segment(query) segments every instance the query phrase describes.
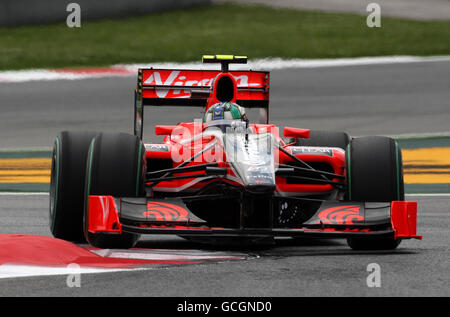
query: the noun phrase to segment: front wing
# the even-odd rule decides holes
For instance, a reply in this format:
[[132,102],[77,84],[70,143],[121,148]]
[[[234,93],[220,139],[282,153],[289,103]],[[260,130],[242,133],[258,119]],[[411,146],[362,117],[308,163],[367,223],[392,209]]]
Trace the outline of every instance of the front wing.
[[389,203],[380,203],[328,201],[323,201],[313,216],[308,220],[293,227],[286,228],[276,224],[267,228],[233,228],[213,227],[190,212],[181,198],[160,199],[152,198],[117,198],[106,195],[90,195],[88,205],[88,221],[87,228],[90,233],[118,234],[125,232],[129,232],[141,234],[173,234],[190,236],[243,237],[259,237],[278,236],[340,238],[357,237],[392,237],[396,239],[423,238],[416,233],[417,219],[417,203],[409,201],[393,201]]

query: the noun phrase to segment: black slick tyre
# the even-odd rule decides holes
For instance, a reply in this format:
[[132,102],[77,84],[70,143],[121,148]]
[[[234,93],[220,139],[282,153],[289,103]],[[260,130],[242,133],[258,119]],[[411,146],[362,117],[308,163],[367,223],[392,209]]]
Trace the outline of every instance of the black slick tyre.
[[[388,137],[374,136],[355,138],[349,143],[346,153],[347,187],[347,199],[351,201],[370,202],[383,202],[400,201],[404,200],[404,187],[402,158],[401,151],[396,141]],[[347,241],[351,248],[357,250],[391,250],[396,248],[402,240],[389,237],[381,239],[361,238],[349,238]]]
[[[137,136],[123,133],[101,133],[94,138],[89,149],[86,171],[85,202],[89,195],[111,195],[115,197],[138,197],[144,195],[145,151],[143,144]],[[122,248],[124,249],[133,247],[139,238],[138,234],[123,232],[119,234],[93,233],[88,230],[89,208],[86,202],[84,214],[84,230],[87,241],[93,246],[100,248]]]
[[56,137],[53,150],[51,170],[50,193],[49,220],[50,230],[53,236],[60,239],[77,242],[84,242],[83,224],[84,193],[86,160],[88,151],[91,141],[97,132],[87,132],[63,131]]

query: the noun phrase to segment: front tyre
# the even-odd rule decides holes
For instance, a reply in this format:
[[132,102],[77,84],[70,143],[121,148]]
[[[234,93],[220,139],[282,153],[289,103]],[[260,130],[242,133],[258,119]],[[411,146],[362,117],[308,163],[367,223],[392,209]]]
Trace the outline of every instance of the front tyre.
[[53,150],[51,170],[50,191],[49,222],[51,232],[54,237],[68,241],[81,242],[85,242],[83,231],[83,217],[85,176],[86,160],[88,151],[91,141],[97,133],[93,132],[63,131],[56,137]]
[[87,241],[93,246],[100,248],[130,248],[134,246],[140,235],[125,232],[118,234],[94,233],[88,231],[88,221],[89,217],[88,198],[89,195],[111,195],[115,197],[138,197],[144,195],[145,155],[145,149],[143,144],[137,136],[123,133],[100,133],[93,139],[89,149],[86,171],[86,181],[84,223],[84,231]]
[[[380,202],[403,201],[404,197],[403,165],[401,151],[396,141],[388,137],[374,136],[356,138],[352,139],[347,148],[346,154],[347,186],[347,199],[352,201],[371,202]],[[381,239],[361,238],[349,238],[347,241],[351,248],[357,250],[391,250],[397,248],[402,240],[391,237]]]

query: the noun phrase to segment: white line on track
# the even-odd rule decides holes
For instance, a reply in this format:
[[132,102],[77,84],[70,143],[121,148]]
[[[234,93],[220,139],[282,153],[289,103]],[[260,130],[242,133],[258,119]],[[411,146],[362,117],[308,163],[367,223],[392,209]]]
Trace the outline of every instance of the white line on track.
[[[246,65],[233,65],[233,69],[261,69],[272,70],[279,69],[302,68],[336,67],[341,66],[354,66],[363,65],[386,64],[407,63],[430,62],[450,61],[450,56],[381,56],[379,57],[366,57],[344,58],[322,59],[300,59],[268,58],[249,60]],[[169,63],[133,64],[120,64],[112,66],[114,67],[122,67],[134,72],[139,68],[153,67],[170,68],[179,68],[210,69],[210,66],[198,62],[190,63]]]
[[99,250],[91,250],[92,254],[97,254],[103,258],[120,259],[150,260],[157,261],[170,261],[166,263],[143,263],[138,266],[134,266],[119,268],[98,267],[78,265],[76,263],[66,264],[62,263],[58,266],[34,265],[17,264],[7,263],[0,265],[0,279],[5,278],[11,278],[37,276],[66,275],[98,273],[106,273],[128,271],[139,271],[153,269],[165,266],[184,263],[188,264],[193,263],[199,264],[209,261],[219,261],[240,260],[247,259],[249,255],[241,253],[217,252],[197,250],[149,249],[114,250],[106,249],[101,249]]
[[[145,68],[152,67],[157,68],[190,69],[210,69],[211,66],[196,62],[190,63],[156,62],[149,64],[125,64],[113,65],[109,67],[82,69],[35,69],[0,72],[0,82],[22,82],[35,81],[58,80],[74,80],[90,78],[136,76],[138,68]],[[325,59],[295,59],[269,58],[250,60],[247,65],[236,65],[232,68],[236,70],[252,68],[255,69],[274,70],[281,69],[306,68],[333,67],[387,64],[450,61],[450,56],[383,56],[379,57],[367,57],[347,58]]]
[[12,147],[10,148],[6,148],[0,149],[0,156],[2,153],[17,152],[32,152],[30,153],[37,152],[48,152],[52,151],[53,147],[47,146],[43,146],[41,147],[24,147],[16,148]]
[[[0,192],[0,196],[47,196],[50,194],[47,192]],[[450,193],[411,193],[409,194],[405,194],[405,196],[413,197],[416,196],[422,196],[427,197],[425,196],[434,197],[450,197]]]
[[36,276],[46,276],[59,275],[80,274],[105,273],[144,270],[148,270],[153,268],[148,267],[130,268],[132,269],[120,268],[110,268],[112,269],[85,267],[74,268],[66,267],[47,267],[43,266],[23,265],[14,265],[4,264],[0,266],[0,279],[7,278],[27,277]]
[[50,194],[47,192],[0,192],[0,196],[47,196]]

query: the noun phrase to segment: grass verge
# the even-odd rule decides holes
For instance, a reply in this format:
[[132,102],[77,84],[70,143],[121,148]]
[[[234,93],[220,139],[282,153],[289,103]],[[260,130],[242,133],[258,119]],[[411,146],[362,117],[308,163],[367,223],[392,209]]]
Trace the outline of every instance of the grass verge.
[[0,28],[0,69],[50,68],[69,67],[102,66],[120,63],[145,63],[157,61],[199,61],[201,54],[244,54],[252,58],[272,57],[295,58],[327,58],[394,55],[450,55],[450,21],[416,21],[382,17],[382,28],[370,28],[366,26],[366,16],[352,14],[330,13],[271,8],[257,5],[242,6],[230,4],[205,6],[186,10],[168,12],[118,20],[108,20],[91,22],[83,21],[81,28],[68,28],[65,23],[37,26],[25,26],[13,28]]

